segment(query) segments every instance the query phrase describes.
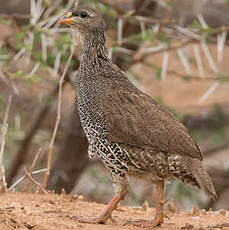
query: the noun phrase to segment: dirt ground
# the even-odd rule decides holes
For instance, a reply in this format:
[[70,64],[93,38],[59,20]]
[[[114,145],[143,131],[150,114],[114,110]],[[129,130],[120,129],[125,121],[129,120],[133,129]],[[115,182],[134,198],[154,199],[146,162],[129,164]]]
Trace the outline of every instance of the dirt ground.
[[[82,216],[87,217],[96,216],[104,208],[104,204],[99,204],[83,201],[82,196],[65,195],[47,194],[49,195],[18,193],[7,193],[0,195],[0,229],[3,230],[19,229],[48,230],[56,229],[60,230],[77,229],[98,230],[96,229],[106,230],[110,229],[114,230],[141,229],[130,224],[128,225],[125,224],[127,220],[148,219],[152,218],[155,210],[153,208],[131,207],[119,206],[117,211],[114,210],[113,217],[117,223],[113,223],[110,221],[103,225],[89,224],[82,224],[71,218],[77,216]],[[167,217],[163,225],[154,229],[173,230],[177,229],[186,230],[193,230],[218,229],[229,230],[229,211],[221,210],[216,212],[200,210],[195,208],[189,212],[179,212],[175,210],[172,207],[166,211]]]

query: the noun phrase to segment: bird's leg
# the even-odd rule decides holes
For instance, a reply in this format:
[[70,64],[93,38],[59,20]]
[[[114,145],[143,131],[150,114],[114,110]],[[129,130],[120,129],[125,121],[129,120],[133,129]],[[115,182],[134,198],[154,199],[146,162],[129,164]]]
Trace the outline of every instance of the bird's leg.
[[156,208],[156,212],[155,216],[153,220],[149,220],[132,221],[134,222],[130,221],[129,223],[134,225],[148,228],[153,227],[155,227],[162,224],[164,221],[164,219],[163,206],[166,201],[163,200],[164,188],[164,181],[160,181],[156,186],[156,191],[157,201]]
[[101,215],[95,218],[89,219],[87,219],[75,218],[79,221],[85,223],[95,223],[104,224],[110,217],[110,219],[112,218],[111,215],[113,210],[115,210],[118,204],[124,197],[128,190],[127,188],[123,188],[120,192],[117,193],[105,208],[101,214]]

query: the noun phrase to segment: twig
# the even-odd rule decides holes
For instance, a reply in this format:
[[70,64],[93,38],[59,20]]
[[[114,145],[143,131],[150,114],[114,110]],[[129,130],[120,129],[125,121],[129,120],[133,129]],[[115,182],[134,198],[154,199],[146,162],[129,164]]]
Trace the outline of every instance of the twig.
[[173,19],[156,19],[140,16],[133,16],[132,18],[140,22],[155,24],[171,24],[175,22],[175,20]]
[[217,59],[218,63],[221,63],[223,59],[223,55],[224,47],[226,41],[227,35],[227,31],[223,31],[221,35],[218,34],[217,37]]
[[7,122],[4,126],[1,136],[1,140],[0,155],[0,180],[2,176],[2,170],[1,172],[3,165],[3,156],[5,144],[6,136],[8,128],[8,124]]
[[46,187],[48,178],[50,172],[52,155],[54,144],[57,133],[58,130],[61,117],[61,112],[62,94],[62,89],[65,76],[68,68],[72,59],[74,51],[74,46],[73,46],[66,65],[62,75],[59,82],[59,88],[58,101],[57,116],[55,125],[52,137],[49,146],[48,152],[47,169],[48,167],[49,171],[47,171],[44,177],[43,186],[44,187]]
[[200,23],[204,29],[205,29],[209,28],[206,22],[201,14],[197,14],[197,17]]
[[[200,78],[200,77],[192,75],[188,75],[188,76],[173,70],[167,70],[167,73],[171,75],[174,75],[174,77],[178,77],[185,80],[189,80],[202,81],[224,81],[228,82],[229,78],[229,77],[206,77],[208,76],[204,77]],[[154,64],[153,66],[149,63],[144,62],[143,64],[149,67],[150,68],[160,69],[160,67]]]
[[53,67],[54,72],[54,76],[55,78],[58,74],[59,67],[60,65],[61,58],[61,54],[59,51],[56,56],[56,58],[54,64],[54,69]]
[[6,76],[7,81],[7,85],[12,85],[9,87],[11,87],[15,95],[19,95],[19,91],[16,85],[13,80],[13,78],[11,74],[12,73],[10,73],[4,68],[1,69],[2,73]]
[[7,107],[5,113],[2,126],[1,132],[3,132],[4,128],[5,124],[6,125],[8,118],[11,105],[12,101],[12,95],[10,95],[8,99]]
[[[33,122],[28,132],[25,137],[19,150],[17,153],[15,158],[12,164],[10,171],[10,173],[7,179],[8,184],[10,184],[14,181],[13,180],[21,166],[25,161],[27,157],[29,148],[32,140],[38,129],[40,125],[46,117],[51,107],[49,103],[46,104],[42,106],[42,107],[38,113],[37,117]],[[59,85],[58,85],[45,97],[50,98],[54,98],[57,94],[59,90]],[[68,81],[64,81],[63,86],[65,86],[67,82]]]
[[[24,175],[23,176],[19,178],[16,182],[9,187],[8,190],[9,191],[13,189],[15,187],[27,177]],[[41,173],[48,171],[48,169],[44,168],[46,169],[42,169],[38,170],[32,172],[31,175],[33,175]]]
[[194,54],[196,61],[199,73],[199,76],[202,77],[204,76],[204,70],[201,57],[200,52],[199,46],[196,44],[193,46],[194,52]]
[[48,57],[47,52],[48,49],[47,46],[48,48],[46,36],[43,34],[41,36],[42,53],[42,59],[45,63],[47,60],[47,55]]
[[205,101],[206,101],[209,96],[214,92],[219,85],[219,82],[217,82],[213,84],[206,92],[199,100],[199,104],[201,104]]
[[31,17],[31,15],[29,14],[20,14],[14,13],[12,14],[0,13],[0,17],[9,17],[13,18],[26,19],[30,19]]
[[[201,36],[190,31],[189,30],[182,27],[175,26],[175,29],[177,29],[177,31],[183,33],[191,38],[181,42],[180,44],[169,47],[165,47],[157,50],[152,50],[152,52],[151,52],[146,51],[146,53],[142,51],[144,50],[148,50],[145,48],[140,48],[136,53],[133,58],[133,64],[135,64],[139,62],[143,62],[149,55],[155,55],[161,53],[165,51],[171,51],[176,50],[179,48],[181,48],[193,43],[199,43],[201,39]],[[221,28],[214,29],[209,32],[202,37],[206,37],[204,38],[211,36],[216,35],[223,32],[229,31],[229,27],[219,27]],[[123,43],[127,41],[128,41],[128,37],[127,39],[123,39]],[[206,52],[206,48],[205,46],[205,50]],[[208,58],[210,57],[208,56],[207,56]],[[215,67],[214,65],[213,69]]]
[[163,54],[162,68],[161,75],[161,79],[165,79],[167,76],[167,71],[169,56],[169,52],[165,51]]
[[192,70],[187,57],[186,55],[180,47],[178,50],[177,48],[178,55],[184,67],[186,74],[190,75],[192,74]]
[[[42,149],[40,148],[37,153],[32,164],[30,168],[29,173],[31,175],[33,171],[39,157],[41,153]],[[29,188],[30,183],[26,183],[28,184],[25,186],[24,192],[26,192],[30,189]]]
[[124,20],[121,16],[118,20],[118,37],[117,42],[120,47],[122,44],[123,36],[122,31],[123,33],[123,22],[124,24],[123,20]]
[[8,124],[7,122],[8,118],[11,105],[12,101],[12,95],[10,95],[8,99],[7,107],[5,112],[2,126],[1,133],[1,139],[0,156],[0,179],[3,180],[3,170],[2,172],[3,166],[3,156],[5,144],[6,136],[8,128]]
[[208,228],[213,229],[220,228],[220,229],[225,227],[229,227],[229,222],[222,222],[224,223],[212,224],[214,225],[209,225]]
[[43,193],[47,195],[48,193],[42,186],[42,185],[33,178],[24,167],[24,171],[27,177],[35,184],[43,191]]
[[[143,53],[141,48],[139,51],[138,50],[134,56],[134,64],[138,62],[143,62],[145,59],[146,58],[150,55],[154,55],[167,51],[169,51],[178,50],[176,49],[184,47],[192,43],[196,43],[199,41],[194,39],[189,39],[187,40],[180,43],[180,44],[169,47],[161,47],[160,49],[156,50],[152,50],[152,52],[149,52]],[[145,48],[144,48],[145,50],[147,49]]]
[[0,171],[0,192],[7,192],[7,184],[5,178],[5,170],[3,164],[3,155],[5,144],[6,136],[8,128],[8,124],[7,122],[4,126],[4,128],[1,136],[1,140],[0,157],[0,168],[1,166]]
[[207,44],[205,40],[206,39],[202,39],[201,41],[201,45],[203,50],[208,62],[210,67],[214,73],[218,73],[218,68],[215,63],[213,59]]
[[1,169],[2,173],[0,180],[0,192],[4,193],[7,192],[7,185],[5,177],[5,170],[3,165],[2,167],[2,171]]
[[116,4],[114,4],[114,1],[104,0],[100,0],[100,1],[102,4],[107,5],[113,8],[120,14],[125,14],[126,11],[122,8],[120,7]]

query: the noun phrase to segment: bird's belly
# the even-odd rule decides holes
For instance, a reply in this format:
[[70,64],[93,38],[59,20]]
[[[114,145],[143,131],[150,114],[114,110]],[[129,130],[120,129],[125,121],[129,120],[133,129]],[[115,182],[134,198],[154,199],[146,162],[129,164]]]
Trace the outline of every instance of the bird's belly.
[[127,146],[124,146],[129,154],[129,156],[133,165],[134,166],[130,168],[130,174],[136,175],[138,177],[142,177],[140,176],[146,174],[150,173],[153,177],[155,174],[155,176],[160,178],[164,178],[169,175],[167,156],[167,153],[157,152],[151,149],[135,147],[126,145]]
[[188,166],[188,161],[187,157],[170,153],[156,152],[151,149],[143,149],[135,147],[127,148],[131,161],[138,167],[130,167],[129,171],[129,175],[145,179],[146,180],[150,180],[154,183],[157,183],[157,181],[164,179],[170,180],[176,178],[186,183],[193,185],[198,185]]

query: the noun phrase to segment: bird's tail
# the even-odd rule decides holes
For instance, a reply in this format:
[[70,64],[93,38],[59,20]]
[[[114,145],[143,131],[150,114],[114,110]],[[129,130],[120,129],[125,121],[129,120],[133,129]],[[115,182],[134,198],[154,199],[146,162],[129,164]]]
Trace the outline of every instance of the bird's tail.
[[190,165],[189,163],[189,168],[192,174],[195,178],[199,186],[208,197],[214,200],[218,199],[217,198],[216,192],[214,186],[210,177],[205,168],[200,160],[191,158]]

